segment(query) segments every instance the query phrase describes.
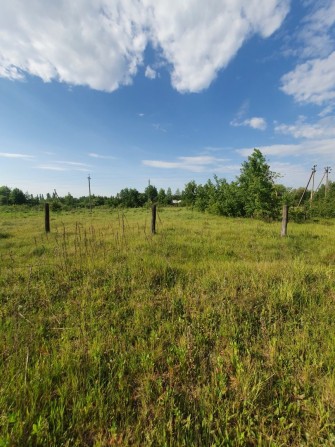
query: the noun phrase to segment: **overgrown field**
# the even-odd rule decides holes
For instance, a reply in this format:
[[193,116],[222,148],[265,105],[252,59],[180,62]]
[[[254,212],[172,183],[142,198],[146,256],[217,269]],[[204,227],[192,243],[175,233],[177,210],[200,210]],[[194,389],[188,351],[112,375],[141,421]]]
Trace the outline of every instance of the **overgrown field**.
[[289,237],[280,239],[280,223],[269,223],[253,220],[219,218],[182,209],[159,210],[156,236],[150,235],[150,210],[106,211],[52,214],[50,235],[44,233],[43,212],[10,212],[0,214],[0,446],[257,446],[333,446],[335,441],[335,221],[299,224],[289,223]]

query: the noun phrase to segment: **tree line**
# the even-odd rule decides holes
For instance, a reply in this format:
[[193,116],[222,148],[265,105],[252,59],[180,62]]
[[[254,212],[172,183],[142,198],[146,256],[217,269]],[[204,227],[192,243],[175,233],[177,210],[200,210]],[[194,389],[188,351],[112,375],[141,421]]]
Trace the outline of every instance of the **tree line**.
[[[312,201],[309,192],[303,196],[304,188],[292,189],[278,183],[279,175],[271,170],[269,165],[260,150],[254,149],[253,153],[242,163],[239,176],[233,181],[229,183],[226,179],[215,176],[204,184],[198,184],[193,180],[187,183],[182,191],[177,190],[173,194],[171,188],[158,190],[154,185],[148,185],[142,193],[134,188],[125,188],[115,195],[110,197],[93,195],[76,198],[69,193],[63,197],[59,197],[56,192],[52,194],[34,196],[23,192],[17,188],[11,189],[6,186],[0,187],[0,205],[39,205],[47,202],[51,203],[51,209],[55,211],[59,209],[70,209],[76,207],[100,206],[133,208],[142,207],[151,203],[156,203],[165,206],[181,201],[181,205],[191,207],[197,210],[230,217],[254,217],[269,220],[278,218],[281,212],[281,208],[284,203],[290,205],[291,215],[295,220],[305,219],[311,217],[335,217],[335,182],[329,182],[327,186],[323,185],[314,193]],[[300,202],[301,206],[297,206]]]

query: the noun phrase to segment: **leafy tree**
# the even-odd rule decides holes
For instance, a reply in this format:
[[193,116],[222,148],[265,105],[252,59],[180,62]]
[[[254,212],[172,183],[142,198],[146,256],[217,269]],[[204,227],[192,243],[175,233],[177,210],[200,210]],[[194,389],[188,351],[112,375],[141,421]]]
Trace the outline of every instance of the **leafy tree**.
[[172,203],[172,191],[170,187],[168,187],[166,193],[166,204],[169,205]]
[[166,193],[164,189],[162,187],[158,192],[157,199],[158,203],[164,205],[168,204],[166,202]]
[[119,199],[119,204],[125,207],[134,208],[142,205],[141,196],[138,190],[134,188],[123,188],[117,195],[118,201]]
[[187,206],[192,206],[192,208],[195,204],[196,199],[197,195],[197,186],[196,182],[193,180],[186,184],[184,189],[182,193],[182,197],[183,203]]
[[10,196],[11,190],[9,187],[5,186],[1,186],[0,189],[0,205],[8,205],[9,203]]
[[269,166],[260,150],[255,148],[253,152],[248,158],[248,160],[242,163],[241,173],[238,179],[238,184],[243,194],[244,210],[245,215],[249,217],[254,217],[273,218],[278,216],[279,208],[278,209],[279,202],[274,185],[274,180],[279,176],[271,171]]
[[229,183],[224,179],[220,179],[216,176],[214,176],[215,183],[213,184],[212,193],[209,202],[208,210],[212,213],[227,216],[243,216],[244,213],[243,208],[243,200],[242,196],[241,191],[236,182]]
[[10,202],[10,203],[20,205],[20,204],[24,204],[27,202],[27,198],[23,191],[18,188],[14,188],[10,193],[10,198],[9,196]]
[[197,194],[195,202],[195,208],[199,210],[200,211],[205,211],[208,209],[211,199],[214,197],[215,193],[215,187],[212,181],[210,180],[209,179],[205,185],[198,185],[197,190]]
[[74,197],[70,194],[70,192],[64,197],[63,201],[64,199],[64,204],[71,207],[74,206],[75,202],[75,201]]
[[145,189],[144,193],[147,199],[147,201],[151,202],[155,202],[157,200],[158,192],[156,187],[152,185],[148,185]]

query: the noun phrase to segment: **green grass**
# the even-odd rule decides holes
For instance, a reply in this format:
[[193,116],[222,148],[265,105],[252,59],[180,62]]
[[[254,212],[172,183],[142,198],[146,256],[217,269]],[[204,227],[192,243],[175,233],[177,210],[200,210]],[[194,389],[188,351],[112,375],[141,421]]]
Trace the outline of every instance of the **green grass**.
[[333,221],[289,225],[289,237],[280,239],[280,223],[264,223],[256,220],[226,219],[181,209],[159,210],[156,236],[150,235],[150,211],[140,209],[131,211],[95,210],[91,215],[85,211],[52,214],[51,233],[46,235],[43,230],[44,221],[42,212],[8,211],[0,215],[0,235],[0,446],[295,446],[335,446],[335,238]]

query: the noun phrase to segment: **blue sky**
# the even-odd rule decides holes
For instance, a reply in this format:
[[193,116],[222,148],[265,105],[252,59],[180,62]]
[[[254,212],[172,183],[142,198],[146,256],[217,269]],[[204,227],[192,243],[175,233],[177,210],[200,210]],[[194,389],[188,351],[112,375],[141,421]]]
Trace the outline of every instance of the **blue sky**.
[[191,179],[203,184],[215,174],[230,181],[238,175],[241,164],[256,146],[261,149],[273,170],[282,174],[281,182],[288,186],[305,186],[312,166],[317,163],[317,181],[322,178],[325,165],[335,167],[335,0],[209,0],[205,3],[199,0],[114,0],[36,1],[10,0],[1,5],[0,32],[0,184],[19,188],[33,194],[45,194],[56,189],[59,194],[87,195],[89,173],[93,193],[109,196],[128,186],[143,191],[149,180],[157,187],[180,189]]

